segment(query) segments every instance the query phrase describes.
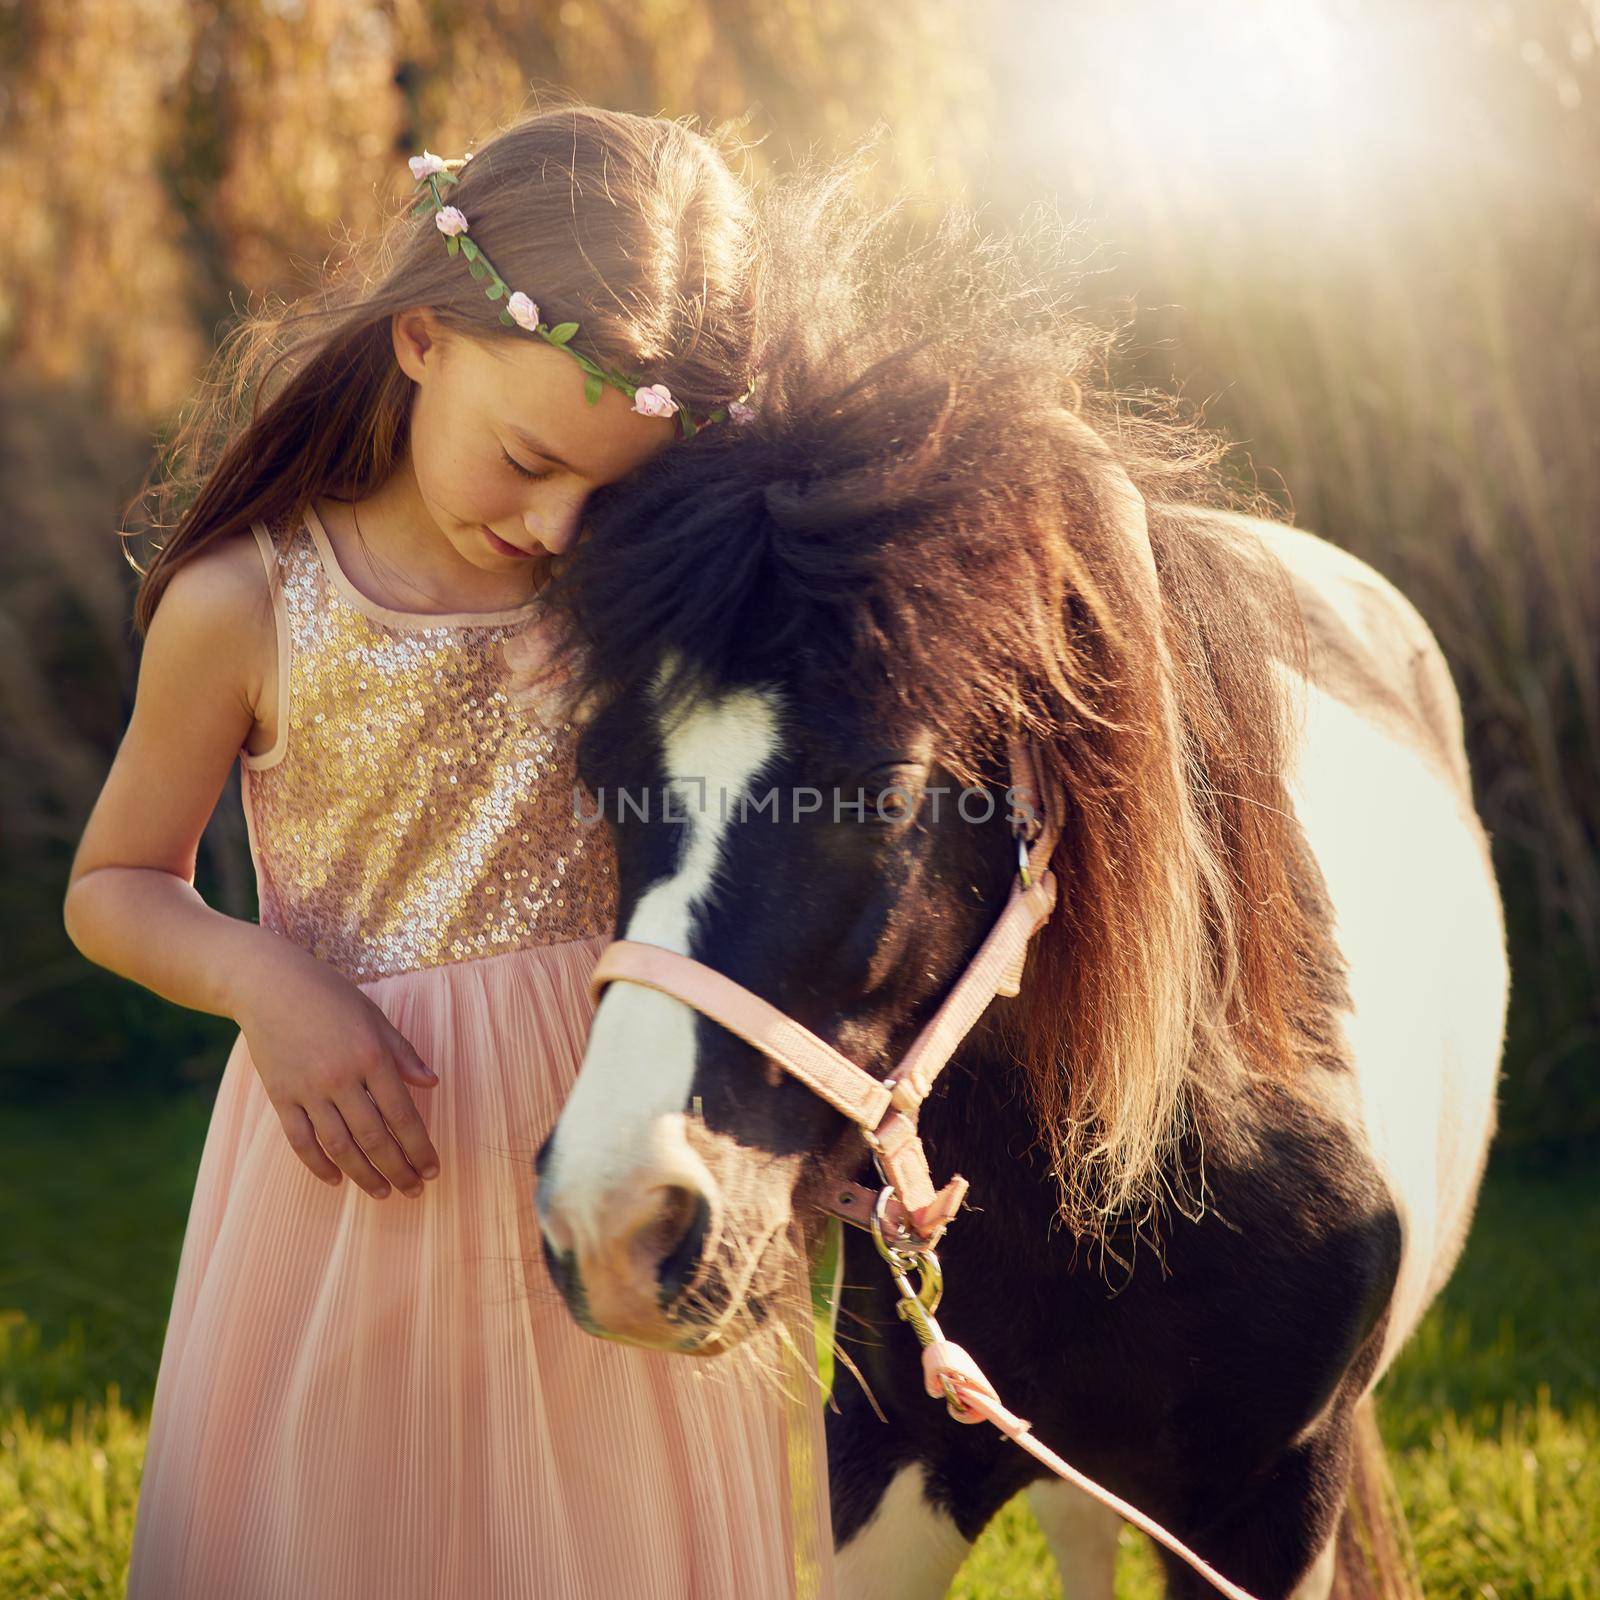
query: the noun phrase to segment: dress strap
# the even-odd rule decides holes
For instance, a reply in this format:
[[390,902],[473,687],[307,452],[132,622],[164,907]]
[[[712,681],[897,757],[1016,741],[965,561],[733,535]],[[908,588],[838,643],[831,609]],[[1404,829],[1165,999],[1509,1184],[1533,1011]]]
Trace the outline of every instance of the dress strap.
[[273,745],[259,756],[241,751],[241,763],[250,771],[257,772],[273,766],[282,760],[287,748],[289,720],[291,641],[284,589],[281,557],[269,531],[261,521],[254,521],[250,527],[266,572],[274,617],[277,693],[276,733]]

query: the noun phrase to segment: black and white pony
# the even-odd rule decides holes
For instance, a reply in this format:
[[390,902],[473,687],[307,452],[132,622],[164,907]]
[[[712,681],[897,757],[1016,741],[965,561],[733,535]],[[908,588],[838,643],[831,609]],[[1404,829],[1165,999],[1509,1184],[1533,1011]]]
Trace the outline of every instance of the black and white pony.
[[[755,422],[698,436],[608,495],[557,591],[583,651],[580,772],[615,838],[620,937],[668,947],[728,974],[879,1076],[890,1069],[990,927],[1017,867],[1006,808],[959,803],[1005,784],[1007,734],[1030,735],[1067,803],[1054,864],[1061,904],[1033,946],[1020,995],[995,1001],[940,1081],[920,1124],[937,1180],[959,1170],[972,1192],[942,1243],[945,1325],[1046,1444],[1156,1518],[1259,1598],[1357,1592],[1356,1543],[1340,1520],[1372,1425],[1369,1395],[1459,1256],[1491,1136],[1507,983],[1500,905],[1470,789],[1458,702],[1438,647],[1412,606],[1373,570],[1310,535],[1220,507],[1204,439],[1094,397],[1092,343],[956,229],[901,257],[837,196],[792,223]],[[827,1181],[870,1178],[859,1132],[734,1035],[667,995],[619,982],[600,999],[580,1077],[539,1161],[538,1204],[551,1273],[586,1327],[663,1348],[724,1351],[760,1325]],[[866,1600],[933,1600],[994,1512],[1024,1487],[1059,1560],[1066,1594],[1110,1596],[1117,1524],[989,1429],[959,1426],[923,1393],[915,1347],[869,1237],[848,1229],[838,1338],[863,1381],[840,1380],[827,1426],[837,1593]],[[1172,1593],[1204,1592],[1187,1568],[1171,1567]]]

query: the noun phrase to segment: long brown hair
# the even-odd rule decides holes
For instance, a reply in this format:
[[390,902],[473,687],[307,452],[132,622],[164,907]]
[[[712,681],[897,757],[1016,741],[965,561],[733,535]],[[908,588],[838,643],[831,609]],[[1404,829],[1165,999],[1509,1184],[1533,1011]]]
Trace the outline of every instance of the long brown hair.
[[[574,105],[532,114],[476,149],[449,198],[471,218],[472,235],[511,284],[534,288],[546,322],[577,321],[576,349],[643,382],[663,382],[696,413],[725,404],[748,388],[753,371],[759,249],[749,198],[720,139],[682,122]],[[156,544],[136,600],[135,622],[146,630],[175,571],[212,544],[291,511],[321,493],[357,499],[382,483],[405,453],[414,386],[394,361],[390,318],[399,311],[426,305],[450,331],[482,340],[529,337],[505,326],[462,259],[449,256],[431,216],[412,218],[409,190],[404,208],[313,295],[248,316],[226,337],[196,399],[129,509],[124,523]]]
[[1264,508],[1246,480],[1229,475],[1225,445],[1161,398],[1120,394],[1108,375],[1112,333],[1071,311],[1076,239],[1043,211],[1019,237],[996,237],[958,208],[923,226],[857,199],[856,162],[768,186],[762,213],[770,250],[757,419],[720,436],[710,429],[607,493],[589,539],[551,588],[583,639],[584,692],[601,702],[666,661],[678,670],[653,682],[658,703],[693,698],[705,682],[795,681],[809,703],[883,696],[885,719],[909,712],[933,737],[942,767],[967,784],[1004,771],[1004,734],[1015,719],[1040,743],[1048,781],[1065,799],[1065,826],[1055,860],[1063,907],[1037,940],[1023,997],[1001,1018],[1059,1185],[1061,1216],[1084,1233],[1199,1201],[1202,1183],[1185,1158],[1187,1134],[1207,1131],[1210,1088],[1292,1073],[1327,1008],[1329,945],[1284,786],[1291,731],[1276,676],[1304,652],[1284,573],[1231,512]]

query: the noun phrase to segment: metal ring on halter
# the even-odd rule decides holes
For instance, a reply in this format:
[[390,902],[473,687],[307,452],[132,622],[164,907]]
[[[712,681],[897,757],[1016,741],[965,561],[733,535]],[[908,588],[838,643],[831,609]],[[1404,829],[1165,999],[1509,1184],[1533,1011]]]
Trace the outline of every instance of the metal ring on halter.
[[[888,1244],[883,1235],[883,1222],[888,1200],[893,1193],[893,1186],[885,1186],[875,1204],[871,1221],[871,1230],[876,1246],[888,1265],[901,1298],[899,1314],[917,1328],[919,1341],[924,1344],[938,1335],[937,1326],[932,1320],[942,1297],[942,1270],[937,1255],[931,1248],[922,1247],[907,1251]],[[914,1266],[920,1278],[914,1290],[905,1273]]]
[[[1035,790],[1032,797],[1024,801],[1020,808],[1014,804],[1010,813],[1011,830],[1019,839],[1031,844],[1040,836],[1044,826],[1044,819],[1034,802],[1038,795]],[[1016,790],[1008,790],[1008,794],[1014,794]]]
[[1018,832],[1015,836],[1016,840],[1018,863],[1018,872],[1023,889],[1031,887],[1031,875],[1029,862],[1028,845],[1022,833]]
[[902,1268],[918,1264],[929,1259],[937,1260],[931,1245],[921,1242],[910,1230],[900,1229],[900,1236],[892,1245],[885,1237],[884,1230],[888,1202],[895,1192],[892,1185],[886,1184],[877,1197],[870,1221],[870,1230],[879,1251],[890,1264]]

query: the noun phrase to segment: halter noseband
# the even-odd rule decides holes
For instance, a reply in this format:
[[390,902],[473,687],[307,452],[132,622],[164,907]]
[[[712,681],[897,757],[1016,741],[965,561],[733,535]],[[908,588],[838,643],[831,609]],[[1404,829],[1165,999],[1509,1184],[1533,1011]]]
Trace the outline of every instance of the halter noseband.
[[[939,1073],[996,996],[1018,994],[1031,938],[1055,910],[1056,884],[1048,865],[1062,827],[1059,804],[1045,804],[1032,747],[1014,735],[1009,744],[1014,827],[1018,845],[1018,871],[1006,905],[977,952],[890,1076],[877,1079],[773,1005],[715,969],[666,947],[625,939],[607,945],[590,976],[589,988],[596,1001],[611,981],[633,982],[666,993],[722,1025],[811,1089],[861,1128],[890,1196],[890,1220],[925,1249],[932,1249],[961,1204],[969,1185],[957,1174],[936,1191],[917,1127],[917,1116]],[[817,1202],[822,1209],[859,1227],[870,1228],[879,1193],[851,1181],[835,1185]]]

